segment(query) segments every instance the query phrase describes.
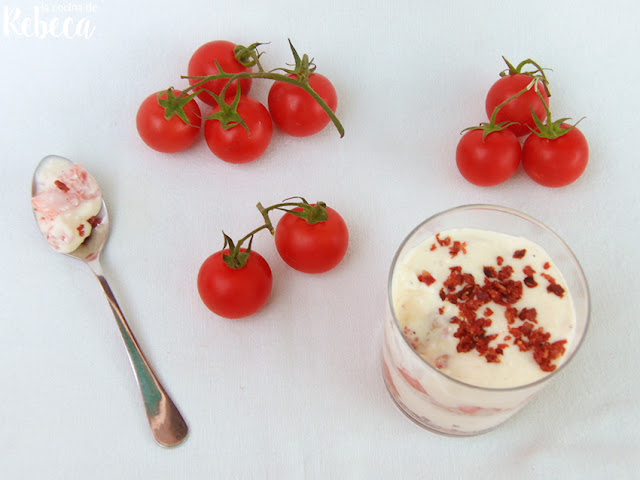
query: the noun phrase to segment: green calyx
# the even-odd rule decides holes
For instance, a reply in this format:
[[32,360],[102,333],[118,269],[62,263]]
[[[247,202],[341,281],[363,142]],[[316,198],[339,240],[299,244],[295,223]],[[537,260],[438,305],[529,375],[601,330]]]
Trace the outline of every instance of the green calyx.
[[[165,119],[167,120],[171,119],[175,114],[188,125],[193,126],[190,122],[184,110],[185,105],[193,99],[196,95],[196,93],[185,95],[183,91],[177,98],[171,87],[164,91],[158,92],[157,97],[158,104],[165,109]],[[167,98],[162,100],[161,96],[166,93]]]
[[514,122],[508,121],[497,123],[494,122],[494,115],[490,121],[491,122],[481,122],[479,125],[465,128],[461,132],[461,134],[468,131],[473,130],[482,130],[483,132],[482,140],[484,141],[489,134],[495,132],[503,130],[507,128],[511,125],[518,124],[518,122]]
[[[502,78],[509,75],[515,75],[520,74],[529,76],[540,81],[544,87],[548,97],[552,96],[548,87],[548,82],[543,68],[536,62],[531,59],[524,60],[514,67],[503,55],[502,57],[508,68],[500,72],[499,74]],[[524,68],[529,65],[534,67],[534,69],[530,71],[523,71]]]
[[[222,258],[224,262],[232,269],[238,269],[243,267],[246,263],[250,255],[253,236],[252,234],[249,238],[249,244],[246,250],[240,251],[242,240],[236,245],[230,237],[223,232],[224,242]],[[225,255],[224,251],[228,247],[230,252]]]
[[[303,219],[310,224],[314,224],[326,221],[328,218],[326,203],[321,201],[317,202],[313,205],[308,203],[303,197],[290,197],[282,202],[268,207],[263,207],[260,201],[256,206],[262,216],[264,223],[260,226],[250,232],[235,243],[227,234],[223,232],[224,242],[222,257],[226,265],[233,269],[238,269],[243,267],[248,260],[254,235],[264,229],[268,229],[272,236],[276,233],[268,213],[273,210],[279,210]],[[249,239],[248,247],[243,252],[241,249],[243,243]],[[299,199],[299,202],[287,202],[293,199]],[[230,249],[228,253],[223,253],[226,248]],[[297,208],[301,210],[293,210]]]
[[294,59],[295,64],[293,69],[283,69],[285,68],[278,69],[296,76],[299,81],[308,85],[309,76],[315,71],[316,66],[313,62],[313,59],[309,59],[308,54],[303,54],[302,59],[299,55],[290,40],[288,40]]
[[[210,94],[216,101],[220,110],[205,117],[205,120],[214,119],[220,121],[222,128],[227,130],[239,125],[243,127],[247,132],[250,137],[251,134],[248,127],[241,116],[238,114],[237,109],[241,96],[241,92],[240,83],[237,83],[237,87],[236,94],[231,104],[226,104],[225,97],[226,90],[230,83],[229,81],[223,88],[220,95],[217,95],[211,91],[205,88],[201,88]],[[222,70],[218,63],[219,70],[222,71]]]
[[[319,201],[312,205],[307,202],[303,197],[290,197],[282,202],[287,202],[287,200],[300,199],[300,202],[296,202],[283,203],[272,206],[265,210],[277,209],[298,217],[304,219],[309,224],[314,224],[326,221],[328,218],[328,214],[325,202]],[[299,208],[301,210],[294,210],[287,207]]]
[[[541,138],[552,139],[550,140],[556,139],[564,135],[576,127],[578,123],[584,119],[584,117],[574,124],[567,127],[562,125],[571,118],[569,117],[562,118],[554,121],[552,119],[551,112],[549,108],[543,100],[543,105],[545,106],[546,114],[546,123],[543,123],[531,108],[532,117],[537,129],[530,128],[531,132]],[[542,98],[538,91],[538,95]]]

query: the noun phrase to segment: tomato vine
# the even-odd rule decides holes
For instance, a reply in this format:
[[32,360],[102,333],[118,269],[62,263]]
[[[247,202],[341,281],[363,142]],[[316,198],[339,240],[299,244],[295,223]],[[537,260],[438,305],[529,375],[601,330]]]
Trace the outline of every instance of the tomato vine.
[[[238,269],[243,267],[246,263],[251,252],[251,247],[254,235],[259,232],[266,229],[274,236],[275,230],[268,213],[276,209],[303,219],[309,224],[314,224],[326,221],[328,219],[328,215],[326,203],[321,201],[311,204],[302,197],[291,197],[284,200],[280,203],[265,207],[259,202],[256,206],[262,216],[264,223],[251,231],[241,238],[236,242],[223,231],[224,242],[223,251],[228,248],[229,252],[223,254],[223,260],[231,269]],[[245,250],[242,246],[248,240],[249,242]],[[289,202],[288,200],[297,199],[301,200],[298,202]]]
[[[548,85],[549,83],[544,72],[544,68],[539,65],[538,63],[531,59],[526,59],[522,61],[515,67],[503,56],[502,57],[508,68],[500,72],[499,75],[503,77],[511,75],[516,75],[520,74],[529,76],[534,79],[538,79],[543,85],[548,98],[551,96]],[[523,71],[523,68],[528,65],[532,65],[536,68],[531,71]]]
[[[314,99],[327,114],[342,138],[345,132],[341,123],[333,111],[324,100],[309,84],[309,76],[316,70],[316,66],[307,54],[299,55],[289,39],[289,44],[295,63],[292,68],[279,67],[271,70],[265,70],[259,58],[265,53],[257,49],[264,43],[253,43],[247,47],[240,45],[236,46],[234,52],[236,58],[244,67],[256,67],[258,71],[251,71],[236,73],[225,72],[216,59],[216,63],[219,73],[205,76],[180,76],[184,79],[194,79],[198,80],[171,101],[166,101],[164,107],[167,113],[182,115],[180,112],[186,98],[191,99],[198,88],[207,92],[214,98],[220,107],[221,111],[206,118],[216,118],[222,122],[223,128],[227,129],[239,125],[248,130],[246,126],[235,110],[240,94],[239,83],[234,102],[227,104],[225,100],[225,93],[228,86],[241,79],[267,79],[290,84],[300,87]],[[202,87],[207,82],[224,78],[228,80],[220,94],[218,95]]]

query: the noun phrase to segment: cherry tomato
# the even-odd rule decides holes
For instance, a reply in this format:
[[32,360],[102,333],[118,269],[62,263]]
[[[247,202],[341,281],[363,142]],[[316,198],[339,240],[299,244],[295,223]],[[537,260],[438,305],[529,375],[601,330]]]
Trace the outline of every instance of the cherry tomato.
[[[349,237],[347,226],[341,216],[330,207],[326,207],[328,215],[327,221],[310,224],[304,219],[291,214],[286,213],[278,223],[275,233],[275,242],[278,253],[287,264],[296,270],[307,273],[321,273],[332,269],[342,260],[347,250]],[[292,210],[299,211],[303,210],[297,207]]]
[[[266,302],[270,294],[272,286],[272,272],[266,260],[255,251],[251,252],[245,265],[238,269],[231,268],[224,261],[222,256],[223,252],[219,251],[206,259],[199,270],[197,281],[198,292],[205,305],[213,312],[225,318],[235,319],[248,316],[258,311]],[[223,253],[227,254],[229,250],[225,249]]]
[[[136,124],[139,135],[148,146],[157,151],[167,153],[172,153],[184,150],[193,143],[199,132],[201,121],[200,110],[195,100],[190,100],[184,107],[184,111],[191,125],[189,125],[176,115],[172,116],[168,121],[165,117],[165,110],[158,102],[157,92],[146,98],[138,109],[136,120]],[[176,97],[182,93],[178,90],[172,90]],[[159,98],[166,99],[167,95],[165,91]]]
[[[198,48],[194,53],[191,58],[188,65],[188,76],[203,76],[214,75],[220,73],[216,64],[216,59],[224,72],[232,74],[251,71],[251,69],[242,65],[235,57],[234,50],[236,46],[234,43],[222,40],[215,40],[207,43]],[[216,95],[220,94],[222,89],[229,80],[222,78],[223,79],[210,80],[194,90],[208,89]],[[201,100],[210,105],[216,105],[217,103],[213,97],[206,91],[200,91],[198,96]],[[251,87],[252,79],[240,79],[241,93],[245,95],[249,93]],[[234,97],[237,89],[237,81],[236,81],[228,87],[225,93],[225,98]],[[189,82],[192,86],[201,80],[189,78]]]
[[[517,136],[521,136],[531,133],[529,127],[536,128],[532,117],[530,107],[542,122],[546,117],[545,107],[534,88],[533,88],[503,105],[496,116],[496,124],[505,121],[519,122],[507,128]],[[494,108],[528,86],[532,81],[532,76],[524,74],[514,74],[505,76],[496,81],[490,89],[487,95],[485,105],[487,116],[491,118]],[[542,83],[538,83],[538,89],[546,104],[550,103],[545,89]]]
[[[536,182],[547,187],[560,187],[565,186],[573,182],[582,175],[588,163],[589,151],[586,139],[582,132],[575,127],[563,135],[555,139],[541,138],[537,135],[533,134],[526,139],[523,146],[523,167],[526,173]],[[561,124],[561,128],[569,128],[569,125]]]
[[470,182],[479,186],[491,186],[500,184],[510,178],[516,171],[520,162],[521,152],[520,144],[516,136],[511,131],[505,130],[495,131],[488,134],[483,141],[483,130],[474,128],[463,135],[457,147],[456,154],[456,163],[461,174]]
[[[330,119],[328,115],[310,94],[298,86],[282,82],[276,81],[270,89],[268,97],[268,106],[274,123],[284,132],[292,136],[303,137],[312,135],[320,131],[329,123]],[[313,72],[309,77],[309,85],[325,102],[334,113],[337,106],[337,95],[334,87],[326,77]],[[295,78],[295,75],[288,74],[289,77]]]
[[[250,162],[261,156],[266,150],[271,140],[273,128],[271,118],[266,108],[258,101],[250,97],[242,96],[237,107],[237,112],[247,125],[249,132],[241,125],[237,125],[225,130],[218,119],[210,119],[205,122],[204,133],[208,147],[217,157],[227,162],[236,164]],[[212,112],[220,111],[219,106],[212,108]]]

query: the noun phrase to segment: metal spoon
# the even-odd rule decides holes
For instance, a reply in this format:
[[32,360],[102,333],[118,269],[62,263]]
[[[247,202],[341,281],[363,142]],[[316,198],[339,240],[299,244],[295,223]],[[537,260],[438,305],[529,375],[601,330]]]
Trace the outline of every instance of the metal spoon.
[[[124,341],[131,365],[141,392],[149,423],[155,440],[162,446],[175,446],[184,441],[188,433],[188,428],[183,418],[173,402],[159,382],[144,356],[132,332],[129,327],[108,283],[104,276],[100,262],[100,255],[109,233],[109,219],[106,206],[103,199],[101,211],[95,216],[97,225],[93,228],[89,237],[75,250],[67,255],[78,259],[86,263],[94,273],[103,289],[115,317],[119,329]],[[32,197],[40,193],[36,180],[38,172],[45,164],[53,159],[61,159],[73,166],[72,161],[56,156],[48,156],[42,159],[35,171],[32,182]]]

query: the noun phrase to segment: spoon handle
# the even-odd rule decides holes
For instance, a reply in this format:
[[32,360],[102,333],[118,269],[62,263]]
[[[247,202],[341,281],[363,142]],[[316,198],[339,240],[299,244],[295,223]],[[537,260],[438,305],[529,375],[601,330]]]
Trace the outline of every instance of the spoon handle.
[[154,438],[160,445],[169,447],[178,445],[187,437],[188,428],[179,411],[156,377],[153,371],[144,356],[127,322],[103,273],[100,265],[96,260],[88,263],[101,285],[108,300],[125,343],[126,349],[139,387],[141,392],[148,419]]

